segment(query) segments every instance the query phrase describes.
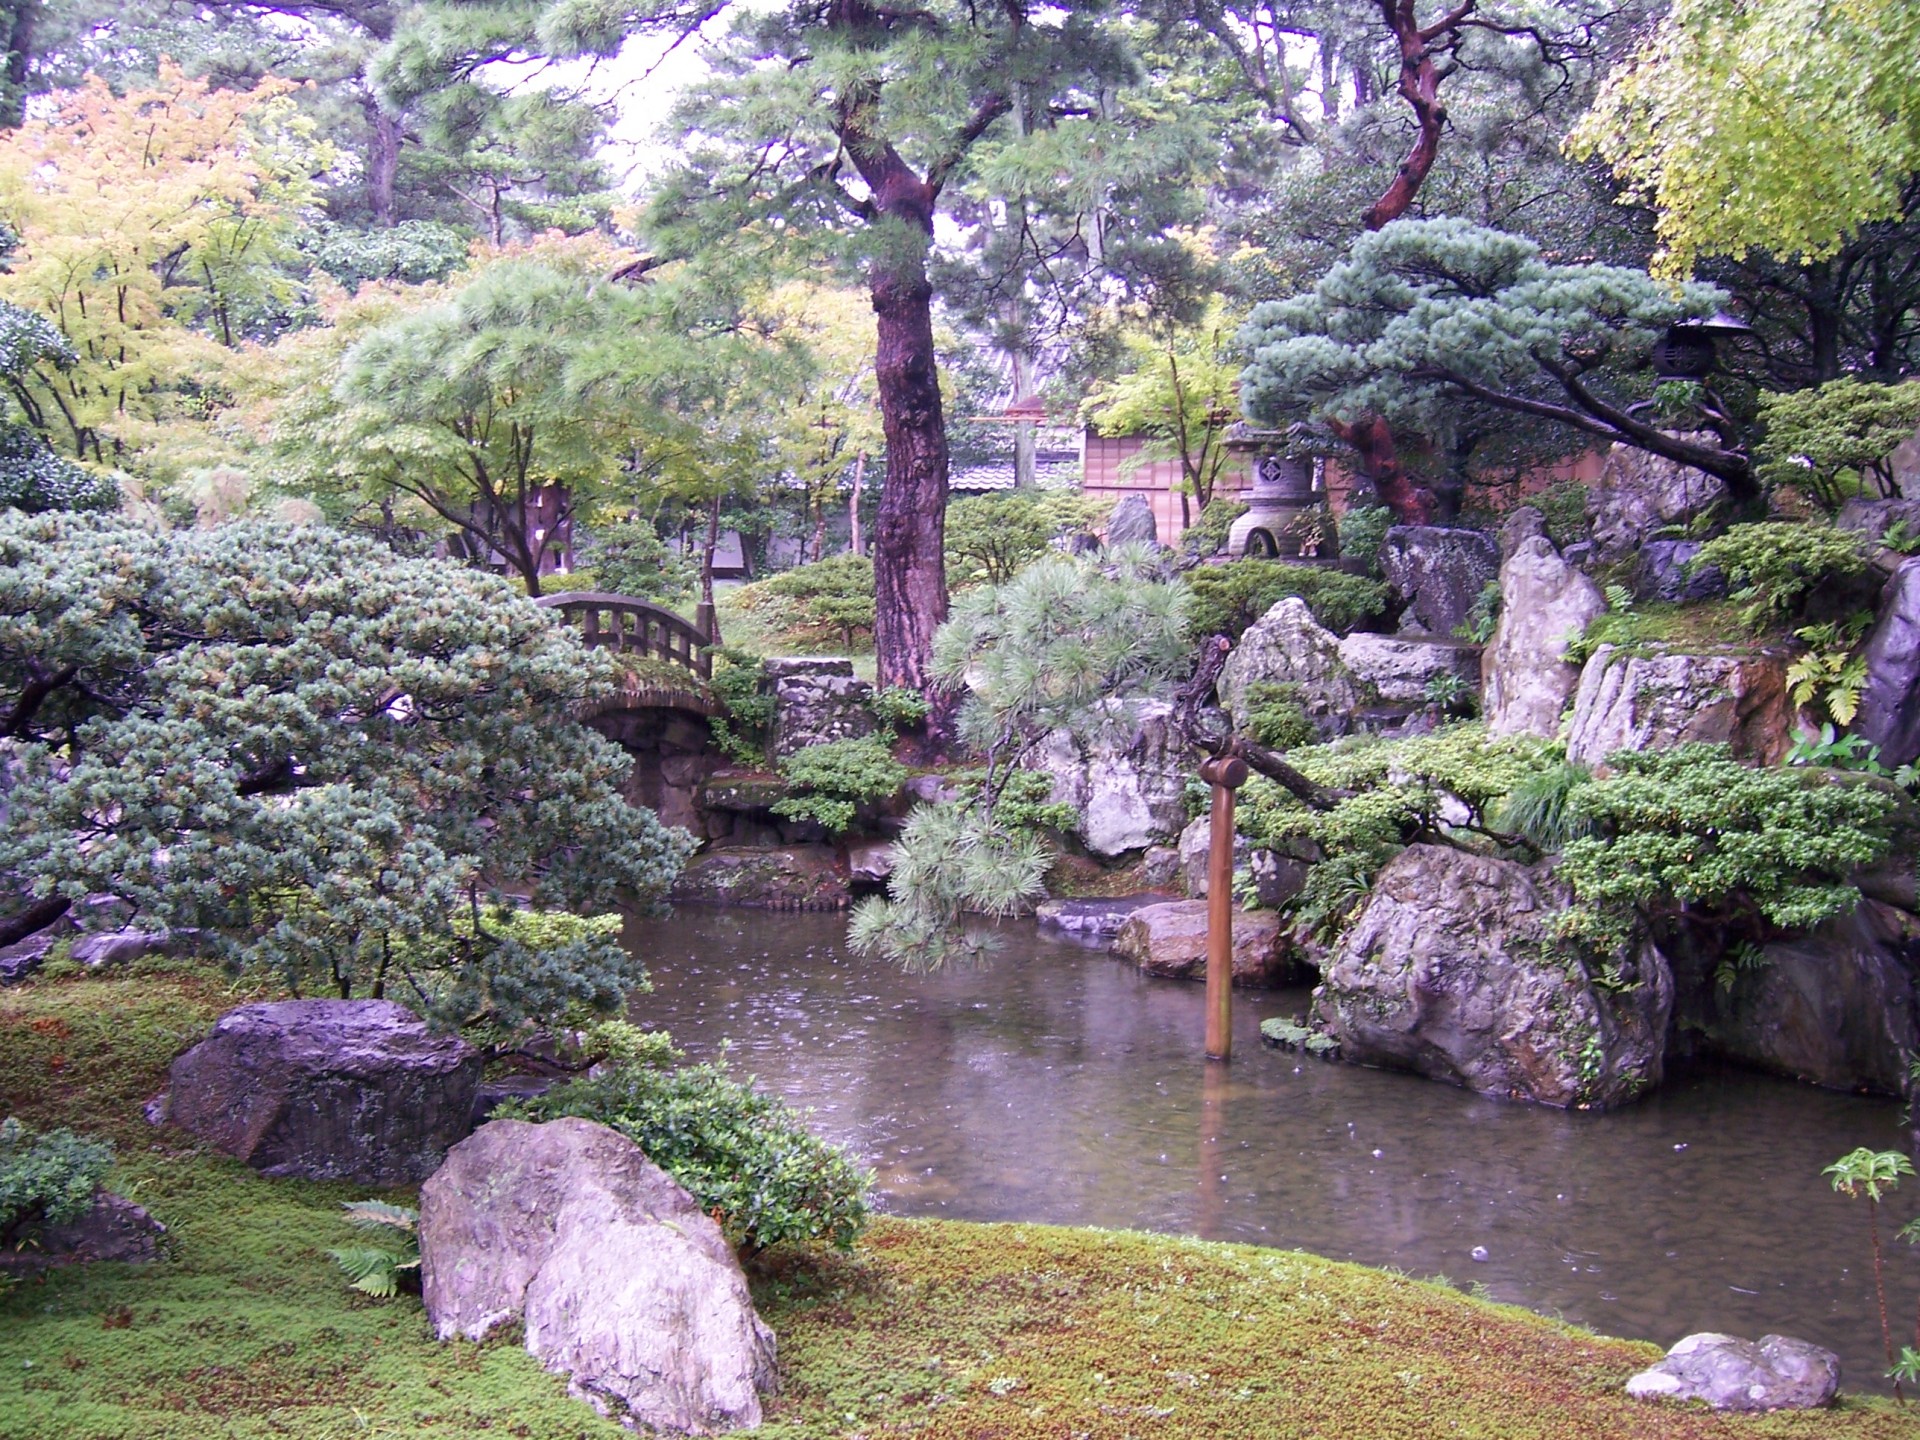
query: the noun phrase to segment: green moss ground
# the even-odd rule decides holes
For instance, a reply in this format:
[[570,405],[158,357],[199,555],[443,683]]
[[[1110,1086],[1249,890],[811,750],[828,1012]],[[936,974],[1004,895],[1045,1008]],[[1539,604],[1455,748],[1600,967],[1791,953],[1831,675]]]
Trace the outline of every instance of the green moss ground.
[[[760,1434],[771,1440],[892,1435],[1011,1440],[1143,1437],[1356,1440],[1774,1437],[1868,1440],[1920,1437],[1920,1411],[1855,1400],[1828,1414],[1743,1418],[1629,1403],[1618,1387],[1656,1348],[1597,1336],[1427,1284],[1291,1252],[1110,1232],[880,1220],[853,1255],[793,1251],[771,1259],[755,1280],[760,1307],[779,1335],[784,1388]],[[153,1266],[66,1270],[0,1293],[0,1440],[204,1440],[208,1437],[523,1436],[550,1440],[620,1436],[506,1337],[483,1346],[433,1343],[417,1300],[381,1303],[350,1293],[322,1252],[350,1237],[337,1212],[352,1188],[270,1180],[143,1124],[138,1105],[160,1087],[167,1061],[220,1011],[247,997],[186,966],[107,978],[61,976],[0,993],[0,1106],[38,1124],[64,1123],[113,1137],[121,1151],[113,1182],[169,1224],[168,1259]]]

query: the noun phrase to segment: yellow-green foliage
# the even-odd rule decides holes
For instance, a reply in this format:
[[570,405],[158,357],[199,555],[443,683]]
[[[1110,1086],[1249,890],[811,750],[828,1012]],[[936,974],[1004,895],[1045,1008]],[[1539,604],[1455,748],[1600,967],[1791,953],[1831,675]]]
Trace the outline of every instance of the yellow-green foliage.
[[[771,1251],[753,1280],[757,1306],[779,1336],[782,1381],[760,1440],[825,1440],[912,1435],[938,1440],[1154,1437],[1158,1440],[1428,1440],[1439,1434],[1498,1440],[1914,1440],[1920,1419],[1885,1402],[1852,1400],[1819,1414],[1732,1418],[1626,1400],[1620,1383],[1659,1354],[1655,1345],[1611,1340],[1427,1284],[1294,1253],[1133,1234],[878,1219],[851,1257],[824,1250]],[[435,1343],[415,1300],[376,1301],[350,1291],[324,1252],[353,1236],[339,1206],[362,1195],[352,1187],[265,1179],[142,1121],[138,1103],[161,1087],[168,1059],[225,1008],[249,998],[203,970],[176,965],[114,976],[43,979],[0,994],[0,1089],[30,1125],[80,1125],[121,1142],[113,1186],[133,1193],[170,1226],[166,1259],[150,1267],[91,1266],[0,1291],[0,1433],[8,1440],[403,1440],[504,1435],[529,1440],[619,1440],[628,1433],[574,1399],[507,1335],[485,1345]]]

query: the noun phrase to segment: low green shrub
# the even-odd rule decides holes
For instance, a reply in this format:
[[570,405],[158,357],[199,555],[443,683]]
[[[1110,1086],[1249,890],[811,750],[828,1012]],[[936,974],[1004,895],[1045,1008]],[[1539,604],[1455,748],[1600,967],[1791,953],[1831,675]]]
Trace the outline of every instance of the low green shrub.
[[1625,937],[1634,916],[1659,926],[1678,922],[1683,913],[1696,926],[1710,924],[1726,943],[1776,930],[1806,930],[1854,907],[1860,896],[1851,876],[1886,853],[1894,799],[1869,783],[1843,783],[1812,771],[1743,765],[1724,746],[1695,743],[1662,751],[1622,752],[1608,758],[1613,774],[1573,786],[1564,803],[1566,823],[1585,831],[1565,843],[1559,869],[1579,903],[1561,917],[1561,931],[1571,937],[1610,947]]
[[63,1128],[38,1133],[30,1131],[14,1116],[0,1122],[0,1248],[13,1249],[43,1225],[59,1225],[78,1220],[90,1210],[96,1193],[113,1161],[113,1147]]
[[911,688],[899,686],[888,686],[875,691],[869,702],[869,707],[882,725],[895,731],[911,730],[924,722],[931,709],[924,696]]
[[867,557],[845,553],[780,573],[740,588],[734,602],[755,615],[766,625],[816,639],[835,634],[845,648],[852,650],[856,634],[871,635],[875,620],[875,587],[873,562]]
[[1185,554],[1203,560],[1219,553],[1225,545],[1233,523],[1249,510],[1246,502],[1221,496],[1211,501],[1204,507],[1198,520],[1181,536],[1180,545]]
[[500,1115],[539,1122],[571,1115],[605,1124],[628,1137],[718,1219],[730,1243],[750,1253],[781,1242],[825,1240],[848,1250],[868,1221],[867,1193],[873,1180],[840,1149],[807,1131],[803,1116],[778,1099],[732,1077],[723,1062],[668,1068],[631,1061],[604,1065],[601,1073],[562,1084],[543,1096],[502,1106]]
[[1856,580],[1866,573],[1867,565],[1861,536],[1828,525],[1783,521],[1767,521],[1733,526],[1723,535],[1705,543],[1688,563],[1693,571],[1717,567],[1726,577],[1736,601],[1744,602],[1743,619],[1753,629],[1799,616],[1814,593],[1834,584]]
[[1765,436],[1757,448],[1757,478],[1771,488],[1790,487],[1804,493],[1830,511],[1836,510],[1850,497],[1869,492],[1884,495],[1896,493],[1889,461],[1892,452],[1920,426],[1920,381],[1887,386],[1847,377],[1811,389],[1786,393],[1763,393],[1758,400]]
[[1244,702],[1248,713],[1246,728],[1249,735],[1260,744],[1283,751],[1316,743],[1319,736],[1301,701],[1301,686],[1292,683],[1257,681],[1247,687]]
[[1225,632],[1236,639],[1278,601],[1293,595],[1303,599],[1320,624],[1337,633],[1346,633],[1384,610],[1389,593],[1383,583],[1336,569],[1261,559],[1242,559],[1218,566],[1202,567],[1185,577],[1194,597],[1189,614],[1189,634],[1200,636]]
[[1378,505],[1348,508],[1339,518],[1337,528],[1341,557],[1364,561],[1370,575],[1377,577],[1379,573],[1378,557],[1388,531],[1393,523],[1393,513],[1389,507]]
[[724,648],[715,650],[709,689],[725,713],[711,718],[709,722],[716,744],[735,763],[757,768],[765,763],[767,742],[776,710],[776,699],[765,691],[765,662],[761,657],[742,651]]
[[1537,508],[1543,516],[1548,536],[1555,546],[1562,549],[1590,538],[1591,526],[1587,510],[1588,488],[1575,480],[1560,480],[1526,501]]
[[1099,503],[1071,491],[1015,492],[964,498],[950,503],[946,515],[945,560],[949,584],[956,587],[979,583],[1002,584],[1029,563],[1047,552],[1055,539],[1072,533],[1089,533],[1101,510]]
[[859,805],[892,796],[906,780],[909,771],[892,756],[885,736],[828,741],[803,748],[780,761],[778,770],[792,788],[789,794],[770,807],[774,813],[788,819],[815,821],[836,834],[851,828]]

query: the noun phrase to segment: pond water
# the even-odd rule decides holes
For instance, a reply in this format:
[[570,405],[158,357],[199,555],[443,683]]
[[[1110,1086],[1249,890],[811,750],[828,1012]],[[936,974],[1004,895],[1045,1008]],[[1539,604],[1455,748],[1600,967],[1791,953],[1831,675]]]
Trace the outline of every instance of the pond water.
[[[703,1059],[730,1041],[733,1065],[813,1114],[814,1127],[858,1153],[876,1171],[879,1208],[902,1215],[1136,1228],[1279,1246],[1483,1286],[1494,1298],[1663,1346],[1694,1330],[1797,1334],[1840,1352],[1848,1389],[1882,1388],[1864,1203],[1833,1194],[1820,1169],[1855,1146],[1900,1147],[1899,1106],[1719,1068],[1688,1069],[1642,1104],[1606,1115],[1566,1113],[1481,1098],[1428,1080],[1297,1057],[1259,1044],[1259,1019],[1304,1011],[1306,992],[1236,992],[1232,1065],[1201,1060],[1202,987],[1148,979],[1109,955],[1009,926],[1007,948],[989,969],[920,980],[847,954],[843,918],[684,907],[669,920],[629,925],[630,942],[648,962],[655,989],[635,999],[633,1015]],[[1890,1243],[1889,1288],[1897,1345],[1920,1293],[1920,1252]],[[1910,1194],[1889,1202],[1896,1224],[1916,1208]]]

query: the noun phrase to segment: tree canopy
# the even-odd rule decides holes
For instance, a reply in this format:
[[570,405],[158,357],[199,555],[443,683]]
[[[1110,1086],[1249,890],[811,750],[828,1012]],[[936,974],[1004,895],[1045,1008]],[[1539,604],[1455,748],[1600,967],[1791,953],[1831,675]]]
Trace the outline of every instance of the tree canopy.
[[7,782],[0,862],[10,926],[30,931],[84,895],[115,895],[144,922],[188,929],[235,966],[276,972],[297,992],[393,996],[451,1022],[501,1025],[558,1017],[574,1005],[610,1010],[641,977],[605,926],[563,924],[552,934],[502,908],[516,890],[536,906],[592,912],[663,897],[690,842],[619,796],[629,758],[573,717],[617,690],[616,667],[503,582],[443,562],[403,560],[375,543],[329,530],[234,523],[203,532],[154,533],[115,517],[0,513],[0,744]]
[[1655,207],[1660,245],[1655,268],[1664,275],[1686,278],[1703,255],[1743,256],[1752,248],[1813,262],[1832,256],[1863,223],[1901,218],[1914,204],[1912,184],[1920,165],[1920,10],[1906,0],[1749,0],[1734,7],[1716,0],[1676,0],[1641,50],[1608,78],[1590,113],[1568,138],[1573,153],[1604,158],[1637,199]]

